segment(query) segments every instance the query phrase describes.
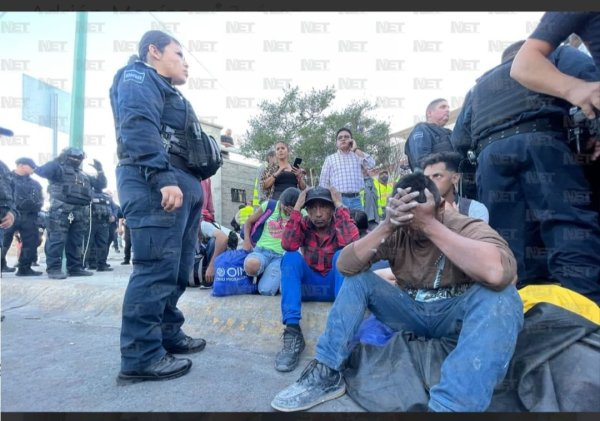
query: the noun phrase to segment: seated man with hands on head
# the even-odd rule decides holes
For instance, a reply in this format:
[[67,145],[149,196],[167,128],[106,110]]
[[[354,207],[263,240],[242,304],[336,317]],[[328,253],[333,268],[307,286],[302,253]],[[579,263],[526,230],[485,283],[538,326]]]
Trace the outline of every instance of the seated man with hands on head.
[[[346,276],[329,314],[325,331],[317,342],[315,359],[310,362],[296,382],[279,393],[271,403],[273,408],[288,412],[308,409],[320,403],[342,396],[347,389],[341,372],[352,350],[349,344],[361,324],[368,309],[381,321],[396,331],[410,331],[427,338],[458,337],[457,345],[442,363],[440,382],[430,389],[428,407],[430,411],[456,411],[460,412],[483,411],[489,406],[494,388],[504,377],[515,348],[517,337],[523,325],[523,305],[515,287],[516,277],[516,261],[505,240],[486,223],[445,209],[444,201],[433,182],[420,172],[404,176],[395,186],[396,195],[389,197],[385,220],[366,236],[346,246],[337,261],[338,270]],[[382,259],[388,259],[396,279],[396,285],[392,285],[368,270],[372,263]]]
[[[343,205],[341,193],[332,187],[326,188],[318,186],[303,190],[290,213],[289,219],[284,228],[281,245],[285,251],[281,263],[281,301],[282,321],[285,326],[283,334],[283,347],[276,357],[276,370],[285,372],[293,370],[298,365],[299,357],[305,346],[304,340],[300,325],[302,301],[333,301],[340,288],[343,278],[336,268],[336,262],[341,249],[359,238],[359,231],[351,217],[348,209]],[[305,207],[309,216],[302,216],[301,211]]]

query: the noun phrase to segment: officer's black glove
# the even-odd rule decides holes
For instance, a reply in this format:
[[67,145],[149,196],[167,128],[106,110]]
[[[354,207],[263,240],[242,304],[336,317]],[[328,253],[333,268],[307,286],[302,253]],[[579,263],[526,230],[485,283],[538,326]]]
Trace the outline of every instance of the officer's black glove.
[[95,159],[93,159],[93,163],[92,165],[96,170],[98,172],[102,172],[103,168],[101,162]]

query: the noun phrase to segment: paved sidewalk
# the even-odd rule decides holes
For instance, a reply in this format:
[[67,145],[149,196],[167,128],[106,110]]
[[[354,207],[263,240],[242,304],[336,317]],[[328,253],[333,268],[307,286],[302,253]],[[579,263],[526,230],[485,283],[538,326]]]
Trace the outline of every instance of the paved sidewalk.
[[[132,265],[120,265],[123,256],[111,249],[108,261],[114,271],[110,272],[96,272],[90,277],[70,277],[63,280],[49,279],[46,275],[42,257],[40,266],[34,268],[45,273],[38,277],[16,277],[14,273],[3,273],[0,285],[2,297],[1,304],[2,314],[8,317],[13,309],[25,307],[33,307],[43,312],[61,314],[63,318],[69,318],[75,321],[84,321],[93,319],[107,326],[120,327],[123,295],[132,269]],[[281,323],[280,296],[242,295],[223,297],[213,297],[210,289],[188,288],[179,301],[179,307],[187,319],[183,328],[192,329],[205,335],[217,335],[219,342],[270,350],[280,345],[280,336],[284,327]],[[307,350],[313,350],[319,336],[324,329],[326,319],[331,303],[303,302],[301,324],[307,345]],[[15,259],[8,256],[8,266],[13,265]]]
[[[119,368],[119,338],[122,300],[132,267],[120,265],[121,255],[111,250],[109,262],[115,270],[111,272],[95,272],[94,276],[53,280],[44,275],[37,277],[17,277],[12,273],[3,273],[1,281],[1,313],[7,317],[0,326],[2,343],[2,411],[56,411],[177,412],[198,411],[271,412],[270,402],[276,393],[296,380],[305,366],[313,356],[315,343],[322,331],[331,303],[304,303],[302,325],[307,344],[298,367],[293,372],[281,373],[274,370],[274,358],[281,345],[280,296],[243,295],[227,297],[211,297],[211,290],[189,288],[180,299],[180,307],[186,317],[184,331],[193,336],[201,336],[207,340],[206,350],[189,356],[194,363],[188,375],[167,382],[145,382],[134,385],[116,386],[116,378]],[[318,412],[350,412],[363,411],[347,395],[312,409]],[[9,255],[8,263],[12,267],[15,259]],[[42,263],[36,270],[46,269]]]

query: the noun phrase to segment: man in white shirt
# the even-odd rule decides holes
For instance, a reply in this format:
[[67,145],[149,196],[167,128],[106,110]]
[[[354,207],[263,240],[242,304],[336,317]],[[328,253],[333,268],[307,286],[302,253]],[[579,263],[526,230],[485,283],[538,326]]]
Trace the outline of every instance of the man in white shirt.
[[364,187],[362,168],[371,169],[375,167],[375,161],[370,155],[358,148],[356,142],[352,137],[352,132],[347,128],[340,128],[336,134],[336,143],[338,151],[331,155],[327,156],[323,165],[319,179],[319,185],[326,188],[333,187],[342,194],[342,199],[343,205],[350,209],[355,209],[364,210],[360,198],[360,192]]

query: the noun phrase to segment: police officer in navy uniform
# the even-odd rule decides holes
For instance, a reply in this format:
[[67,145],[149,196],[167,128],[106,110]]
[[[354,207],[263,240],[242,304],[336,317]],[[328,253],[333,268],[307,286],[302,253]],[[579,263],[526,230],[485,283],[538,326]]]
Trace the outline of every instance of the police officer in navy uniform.
[[[557,283],[600,303],[600,231],[597,212],[590,206],[589,185],[578,162],[573,155],[574,145],[569,145],[564,122],[572,105],[562,99],[528,90],[510,77],[512,59],[524,41],[510,45],[503,54],[502,63],[485,73],[467,95],[453,131],[452,142],[457,150],[477,159],[476,179],[480,200],[488,207],[490,224],[506,239],[518,262],[518,286],[537,283]],[[599,74],[590,57],[571,46],[561,46],[548,57],[549,61],[571,76],[585,80],[598,80]]]
[[442,98],[438,98],[429,103],[426,109],[426,121],[417,124],[411,132],[406,142],[404,151],[407,156],[412,172],[417,168],[421,168],[420,161],[426,156],[432,153],[448,151],[452,151],[452,145],[450,141],[452,131],[444,127],[447,123],[449,119],[449,106],[447,101]]
[[[595,61],[596,68],[600,69],[600,12],[546,12],[542,17],[539,24],[519,51],[513,62],[510,76],[529,89],[562,98],[579,107],[588,119],[587,123],[600,127],[600,80],[591,81],[573,77],[546,59],[551,52],[570,35],[577,34]],[[600,211],[600,151],[600,134],[587,140],[586,144],[581,147],[583,154],[578,157],[584,168],[584,172],[592,187],[592,201],[596,209]]]
[[[91,207],[91,226],[85,259],[87,268],[99,271],[112,271],[113,269],[107,264],[107,260],[109,248],[109,231],[111,218],[115,219],[112,214],[112,199],[109,194],[105,193],[99,188],[93,187]],[[94,159],[94,166],[100,174],[102,170],[102,164],[98,161]]]
[[[0,241],[4,234],[4,230],[9,229],[14,224],[17,213],[15,204],[12,178],[10,176],[10,171],[6,164],[0,160]],[[0,136],[13,136],[13,132],[7,128],[0,127]],[[5,262],[2,262],[2,272],[4,272]],[[1,314],[0,321],[4,320],[5,316]]]
[[145,33],[139,43],[138,56],[133,56],[127,65],[116,73],[109,93],[115,122],[119,163],[116,170],[119,201],[131,235],[134,268],[124,295],[121,336],[121,370],[116,381],[120,384],[149,380],[166,380],[186,374],[192,365],[192,360],[172,355],[197,352],[205,348],[205,339],[188,337],[181,328],[185,318],[176,305],[186,287],[194,262],[196,242],[203,197],[198,175],[189,168],[193,153],[190,142],[199,135],[200,126],[191,105],[174,86],[186,83],[189,69],[179,42],[164,32],[154,30]]
[[13,180],[15,205],[20,215],[13,226],[4,233],[1,258],[4,271],[12,272],[15,268],[11,268],[6,265],[6,254],[12,243],[14,235],[18,231],[21,242],[21,251],[19,255],[18,264],[17,276],[40,276],[42,272],[32,270],[31,267],[37,256],[36,250],[39,244],[39,233],[37,225],[37,214],[41,210],[43,203],[42,187],[40,183],[30,177],[36,167],[36,165],[31,158],[24,157],[16,160],[17,167],[11,174]]
[[[45,248],[47,271],[48,277],[52,279],[63,279],[69,276],[90,276],[94,273],[84,270],[83,264],[84,242],[90,230],[90,205],[92,198],[92,182],[100,189],[106,186],[106,178],[102,171],[98,171],[98,177],[92,178],[82,170],[81,166],[85,156],[84,152],[80,149],[75,147],[68,147],[63,149],[58,157],[37,168],[34,173],[49,180],[48,190],[50,197],[50,205]],[[63,249],[66,255],[67,274],[62,272],[62,261]]]
[[[12,178],[10,175],[10,171],[4,162],[0,161],[0,237],[3,237],[4,231],[12,227],[15,221],[17,213],[14,199]],[[3,259],[2,264],[2,272],[6,272],[6,263]],[[0,127],[0,134],[2,134],[2,130],[7,130]]]

